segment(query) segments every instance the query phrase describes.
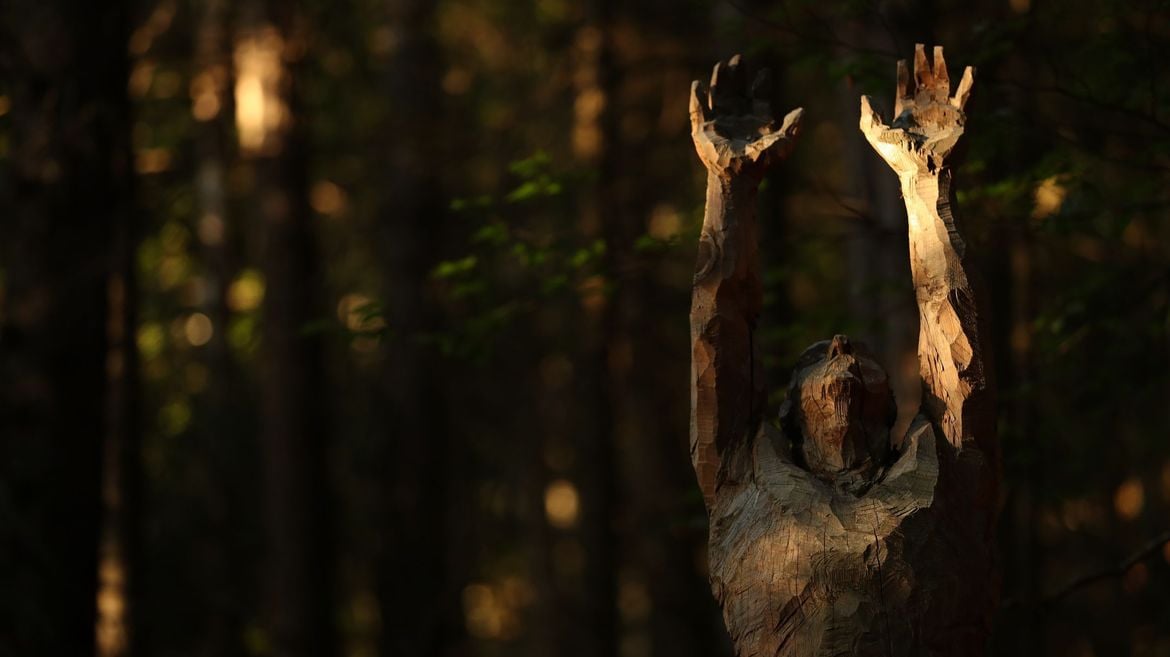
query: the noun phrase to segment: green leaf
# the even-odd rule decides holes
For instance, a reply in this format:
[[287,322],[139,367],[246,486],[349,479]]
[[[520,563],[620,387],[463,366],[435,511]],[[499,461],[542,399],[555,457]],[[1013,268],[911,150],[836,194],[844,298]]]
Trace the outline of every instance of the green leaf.
[[545,170],[552,160],[544,150],[538,150],[532,155],[524,159],[512,162],[509,166],[509,171],[513,174],[522,178],[533,178]]
[[500,246],[507,242],[509,238],[509,232],[505,224],[498,222],[486,225],[477,230],[472,237],[472,242],[487,244],[493,246]]
[[441,261],[435,268],[432,273],[433,278],[441,280],[453,278],[470,272],[476,268],[478,258],[474,255],[470,255],[466,257],[458,260]]

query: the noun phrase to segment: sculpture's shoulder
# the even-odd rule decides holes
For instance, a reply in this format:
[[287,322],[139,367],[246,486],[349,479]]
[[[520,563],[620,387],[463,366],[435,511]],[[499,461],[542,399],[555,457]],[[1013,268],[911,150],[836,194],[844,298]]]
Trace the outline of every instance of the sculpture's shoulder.
[[937,524],[934,509],[938,472],[936,432],[924,418],[914,421],[899,452],[862,493],[851,492],[834,482],[821,480],[794,461],[787,438],[774,427],[762,428],[753,445],[751,477],[719,500],[711,512],[711,580],[717,597],[724,606],[725,619],[743,654],[811,655],[836,653],[847,647],[856,655],[885,655],[887,642],[874,640],[889,631],[882,614],[906,609],[917,573],[916,556],[903,553],[905,535],[928,536]]
[[790,442],[778,429],[769,425],[761,428],[752,446],[752,475],[739,492],[741,496],[746,492],[752,497],[751,489],[765,493],[785,511],[804,508],[815,502],[829,502],[835,500],[838,504],[888,498],[892,495],[916,493],[918,506],[928,506],[939,475],[939,446],[936,427],[924,416],[920,415],[913,420],[899,449],[888,464],[881,468],[873,477],[860,485],[823,481],[796,463]]
[[884,472],[876,484],[867,492],[867,496],[884,501],[888,505],[896,508],[901,507],[904,514],[908,504],[915,509],[928,507],[932,504],[939,477],[939,445],[935,426],[924,416],[920,414],[912,421],[894,462]]

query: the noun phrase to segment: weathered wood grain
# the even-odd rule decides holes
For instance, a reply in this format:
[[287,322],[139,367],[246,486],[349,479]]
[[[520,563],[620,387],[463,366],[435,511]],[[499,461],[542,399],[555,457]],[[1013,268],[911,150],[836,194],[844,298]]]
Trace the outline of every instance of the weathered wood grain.
[[765,169],[786,156],[798,129],[801,109],[794,110],[777,126],[765,97],[769,84],[767,71],[761,72],[749,90],[738,55],[725,64],[716,64],[708,93],[704,93],[698,80],[692,84],[690,111],[692,134],[697,150],[708,171],[707,209],[700,239],[691,310],[692,378],[691,454],[702,492],[709,506],[723,483],[737,481],[745,473],[746,437],[753,434],[764,409],[765,389],[753,337],[762,302],[755,211],[757,189]]
[[974,77],[970,69],[952,98],[940,49],[931,70],[919,46],[913,86],[905,62],[899,64],[898,118],[887,128],[863,99],[862,130],[900,177],[908,208],[911,263],[921,320],[919,356],[926,395],[921,411],[904,438],[889,435],[895,416],[888,376],[863,347],[842,336],[811,346],[798,361],[778,429],[765,420],[765,388],[754,339],[761,298],[754,205],[756,188],[764,170],[790,150],[798,112],[776,130],[759,84],[748,93],[739,59],[717,66],[707,98],[695,82],[691,97],[692,136],[708,172],[707,210],[700,240],[692,307],[692,461],[710,513],[710,579],[738,656],[901,655],[982,655],[997,594],[992,539],[998,473],[991,385],[967,253],[950,207],[950,174],[944,162],[964,128],[963,105]]

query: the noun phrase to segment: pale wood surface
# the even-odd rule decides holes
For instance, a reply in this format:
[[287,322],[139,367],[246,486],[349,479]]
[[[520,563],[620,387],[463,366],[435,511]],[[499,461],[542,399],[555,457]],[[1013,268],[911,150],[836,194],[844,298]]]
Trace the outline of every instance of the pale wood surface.
[[768,74],[762,71],[749,90],[743,65],[738,56],[715,66],[708,93],[704,93],[699,82],[693,83],[690,107],[692,134],[697,150],[708,171],[707,209],[699,245],[690,319],[693,346],[692,377],[691,455],[704,497],[709,506],[722,483],[742,476],[745,438],[755,432],[766,400],[761,366],[754,350],[754,333],[763,298],[759,268],[755,208],[758,185],[766,168],[786,155],[798,129],[801,110],[792,110],[778,126],[764,97],[768,89]]
[[764,171],[787,154],[798,125],[799,109],[777,125],[763,100],[765,75],[749,90],[739,58],[716,67],[709,95],[695,82],[691,102],[692,136],[708,174],[707,211],[700,240],[692,307],[692,459],[710,517],[710,578],[738,656],[874,655],[982,655],[997,597],[992,535],[998,474],[992,393],[968,253],[953,216],[946,158],[964,130],[963,106],[974,78],[970,68],[952,97],[940,48],[931,69],[921,46],[916,54],[916,83],[911,86],[906,63],[899,63],[898,115],[887,127],[863,98],[862,131],[899,176],[907,204],[911,264],[921,321],[919,355],[925,393],[923,407],[904,438],[888,435],[893,420],[888,381],[879,365],[843,336],[810,347],[797,366],[780,430],[766,420],[766,392],[754,337],[762,298],[754,194]]

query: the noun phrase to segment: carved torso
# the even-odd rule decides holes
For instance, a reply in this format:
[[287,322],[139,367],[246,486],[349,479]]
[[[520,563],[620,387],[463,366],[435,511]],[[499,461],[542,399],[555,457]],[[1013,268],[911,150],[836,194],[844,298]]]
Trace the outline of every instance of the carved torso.
[[[838,490],[795,464],[788,455],[787,439],[767,425],[751,444],[753,468],[743,482],[726,482],[712,509],[710,548],[711,582],[740,657],[859,655],[980,655],[990,620],[970,611],[987,608],[970,598],[991,595],[990,554],[963,532],[970,522],[951,522],[947,514],[961,513],[967,505],[962,495],[940,487],[940,467],[983,467],[982,459],[954,461],[946,441],[937,440],[932,424],[920,416],[911,426],[902,450],[868,490],[858,496]],[[986,569],[988,578],[955,577],[955,568]],[[926,624],[909,622],[923,617],[923,612],[939,621]]]

